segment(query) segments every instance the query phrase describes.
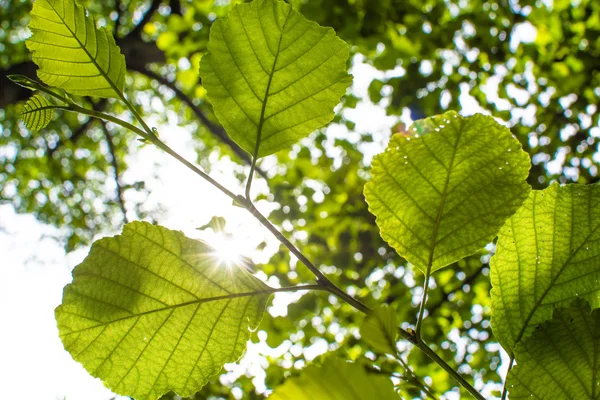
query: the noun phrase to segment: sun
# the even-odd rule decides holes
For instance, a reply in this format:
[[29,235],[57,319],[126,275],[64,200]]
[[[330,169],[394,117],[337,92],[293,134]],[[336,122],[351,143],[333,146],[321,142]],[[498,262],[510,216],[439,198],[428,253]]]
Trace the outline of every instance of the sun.
[[214,249],[214,255],[217,259],[220,265],[224,265],[230,267],[234,265],[239,265],[242,261],[243,258],[240,252],[240,243],[230,236],[223,233],[219,233],[210,239],[210,244]]

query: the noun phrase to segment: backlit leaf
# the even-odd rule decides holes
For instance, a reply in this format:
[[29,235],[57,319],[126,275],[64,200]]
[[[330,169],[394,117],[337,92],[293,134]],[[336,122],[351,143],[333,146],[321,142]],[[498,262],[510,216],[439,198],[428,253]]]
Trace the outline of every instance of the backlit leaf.
[[29,27],[34,35],[25,43],[31,51],[33,60],[38,66],[38,77],[48,85],[61,88],[71,94],[104,97],[119,97],[123,90],[125,71],[125,59],[110,32],[105,28],[96,28],[94,18],[86,15],[86,10],[74,0],[36,0],[33,6]]
[[33,131],[37,131],[46,127],[52,118],[54,110],[52,105],[44,96],[36,95],[30,98],[25,104],[22,112],[21,113],[21,117],[27,128]]
[[397,326],[396,313],[394,309],[390,307],[379,307],[371,312],[366,318],[360,330],[361,337],[368,343],[373,351],[381,353],[386,353],[394,355],[397,353],[396,346]]
[[387,400],[398,400],[399,396],[395,392],[391,381],[387,376],[368,373],[363,365],[359,363],[349,363],[338,359],[330,358],[320,367],[311,365],[302,370],[299,376],[289,379],[282,385],[277,387],[269,399],[274,400],[364,400],[368,399]]
[[214,107],[215,113],[231,137],[245,150],[253,155],[258,136],[260,140],[259,158],[288,147],[333,119],[333,109],[345,92],[352,79],[346,72],[346,61],[348,57],[348,46],[336,36],[333,29],[320,27],[317,23],[307,20],[281,0],[257,0],[251,3],[236,5],[227,17],[214,23],[210,31],[209,53],[202,58],[200,72],[207,95]]
[[261,318],[270,292],[268,286],[239,268],[219,264],[213,249],[203,242],[186,238],[182,233],[145,223],[136,222],[126,225],[121,235],[94,242],[89,256],[73,270],[74,281],[64,289],[63,302],[55,311],[61,338],[65,347],[77,361],[81,362],[90,374],[103,380],[108,387],[116,393],[140,399],[156,399],[171,390],[182,396],[188,396],[198,391],[211,376],[219,372],[224,364],[238,359],[245,348],[250,329],[256,328]]
[[552,320],[543,324],[531,336],[517,345],[515,350],[518,362],[508,375],[509,399],[543,399],[552,400],[597,399],[600,395],[600,377],[597,373],[600,369],[600,311],[596,310],[590,313],[589,305],[584,301],[578,301],[570,307],[556,310]]
[[370,211],[374,214],[382,236],[399,254],[424,272],[438,270],[477,251],[492,240],[507,218],[513,214],[526,198],[530,189],[525,181],[530,165],[528,156],[508,130],[489,116],[460,117],[454,111],[442,115],[415,122],[411,129],[415,134],[410,137],[403,133],[393,135],[385,152],[375,156],[372,165],[372,178],[365,186],[365,195]]
[[491,259],[492,303],[492,326],[495,336],[507,351],[511,354],[516,343],[528,336],[539,323],[551,319],[554,307],[567,305],[577,297],[588,299],[594,309],[599,307],[600,251],[600,185],[568,185],[563,187],[555,184],[542,191],[533,191],[521,209],[508,221],[499,234],[496,253]]

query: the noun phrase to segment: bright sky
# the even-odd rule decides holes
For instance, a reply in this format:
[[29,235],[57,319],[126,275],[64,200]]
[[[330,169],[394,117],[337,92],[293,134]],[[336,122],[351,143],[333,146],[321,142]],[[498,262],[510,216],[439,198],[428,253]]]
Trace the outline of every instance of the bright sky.
[[[15,215],[10,205],[0,206],[0,312],[4,325],[0,332],[0,373],[3,398],[26,400],[107,400],[115,396],[98,380],[93,378],[65,352],[58,336],[53,310],[61,302],[62,288],[71,281],[70,270],[86,256],[88,248],[66,255],[61,246],[47,237],[55,232],[53,228],[40,224],[30,215]],[[191,237],[199,237],[196,228],[206,224],[213,215],[226,217],[229,231],[235,232],[236,248],[240,248],[242,254],[250,255],[257,244],[266,239],[269,244],[262,258],[254,261],[263,262],[276,245],[268,232],[243,210],[231,205],[231,200],[157,149],[149,146],[142,149],[128,161],[132,169],[123,179],[131,181],[150,177],[155,171],[155,162],[160,164],[158,181],[149,178],[147,184],[151,192],[148,205],[162,203],[169,212],[160,223],[172,229],[182,230]],[[356,122],[356,132],[370,132],[383,143],[398,118],[386,116],[383,109],[366,102],[347,116]],[[169,125],[159,128],[163,140],[191,161],[195,158],[189,134],[184,130],[174,126],[174,118]],[[352,91],[364,97],[371,78],[382,74],[363,64],[357,63],[352,72],[362,79],[356,79]],[[250,348],[243,362],[243,369],[251,371],[262,381],[259,348]],[[282,294],[273,301],[272,313],[285,315],[287,305],[297,294]],[[228,164],[223,162],[220,172],[211,175],[231,189],[239,189],[239,183],[227,174]],[[312,357],[327,351],[326,344],[317,342],[310,352]],[[349,133],[342,127],[330,127],[330,134],[343,136]],[[380,145],[369,145],[362,150],[372,155],[381,150]],[[465,98],[463,106],[471,114],[479,110]],[[266,189],[258,179],[253,187],[258,191]],[[231,373],[230,378],[234,380],[236,373]],[[268,281],[273,286],[277,281]],[[111,236],[117,232],[106,232]],[[389,73],[399,74],[400,70]]]

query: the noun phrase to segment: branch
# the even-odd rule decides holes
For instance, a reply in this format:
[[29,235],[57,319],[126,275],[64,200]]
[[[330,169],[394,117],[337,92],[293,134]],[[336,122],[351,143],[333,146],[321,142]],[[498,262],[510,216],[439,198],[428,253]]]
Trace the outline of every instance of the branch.
[[115,0],[115,11],[117,14],[115,21],[115,23],[113,29],[113,36],[116,38],[118,35],[118,30],[120,26],[120,21],[122,12],[121,11],[121,0]]
[[449,300],[449,296],[462,289],[463,285],[470,284],[476,280],[476,279],[488,265],[484,264],[475,271],[470,275],[465,278],[459,285],[448,292],[444,292],[442,289],[442,298],[428,309],[429,315],[433,315],[441,306],[443,304]]
[[170,0],[169,2],[169,6],[171,9],[171,14],[176,14],[182,16],[183,14],[181,7],[181,5],[180,0]]
[[103,132],[105,136],[109,151],[113,168],[114,179],[116,184],[117,200],[119,204],[121,211],[123,215],[123,219],[125,224],[129,222],[127,216],[127,212],[125,204],[123,189],[120,182],[120,170],[116,154],[116,150],[114,145],[113,138],[108,129],[104,120],[102,120],[101,123]]
[[139,38],[144,27],[151,19],[153,15],[158,9],[162,1],[163,0],[152,0],[152,2],[139,23],[130,31],[127,37]]
[[[4,69],[0,69],[0,108],[5,108],[10,105],[29,99],[31,96],[31,90],[15,84],[6,77],[14,74],[27,76],[32,79],[37,79],[36,72],[38,67],[31,61],[27,61],[10,66]],[[144,68],[146,64],[157,63],[166,63],[166,58],[163,52],[157,47],[155,43],[147,43],[138,38],[130,37],[115,40],[120,48],[126,60],[127,68],[135,71]]]
[[[91,117],[84,124],[80,125],[77,129],[73,131],[70,137],[65,140],[75,143],[82,135],[86,133],[94,121]],[[53,148],[48,148],[47,155],[50,159],[52,157],[53,153],[61,147],[64,143],[63,139],[59,139]],[[97,103],[93,105],[93,109],[97,111],[103,111],[107,104],[107,100],[103,98]]]
[[[203,112],[193,101],[190,97],[177,87],[175,83],[170,81],[166,78],[144,67],[139,69],[134,69],[135,71],[140,73],[151,79],[156,80],[157,82],[173,91],[178,99],[187,105],[201,122],[205,125],[210,132],[225,144],[229,146],[236,155],[249,165],[251,165],[252,161],[249,155],[236,144],[226,133],[221,127],[209,120]],[[256,172],[264,178],[266,179],[267,177],[265,172],[257,168]]]

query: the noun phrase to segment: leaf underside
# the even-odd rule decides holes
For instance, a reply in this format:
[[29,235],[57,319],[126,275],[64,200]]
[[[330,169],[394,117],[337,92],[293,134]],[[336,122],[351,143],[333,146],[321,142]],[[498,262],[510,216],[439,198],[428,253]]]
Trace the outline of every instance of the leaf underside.
[[528,156],[508,130],[489,116],[477,115],[470,117],[461,117],[452,111],[442,115],[415,122],[411,128],[413,135],[397,134],[393,135],[386,151],[376,156],[372,164],[372,178],[365,186],[365,195],[370,211],[374,214],[382,236],[405,259],[426,273],[435,271],[476,252],[492,240],[508,217],[514,213],[527,197],[530,189],[525,181],[530,165]]
[[396,355],[396,344],[397,328],[396,311],[390,307],[379,307],[371,312],[366,318],[360,330],[361,337],[370,345],[370,349],[376,352],[385,353]]
[[123,90],[125,74],[125,59],[110,32],[104,28],[96,29],[94,18],[86,15],[86,10],[74,0],[36,0],[33,6],[29,27],[34,35],[25,42],[32,55],[33,60],[38,66],[38,77],[47,85],[64,89],[67,92],[75,95],[105,97],[118,97]]
[[332,357],[319,367],[312,365],[303,369],[298,377],[291,378],[277,388],[269,398],[271,400],[361,400],[369,399],[388,400],[398,400],[399,396],[395,393],[392,382],[385,376],[367,373],[364,366],[359,363],[349,363]]
[[584,301],[577,301],[569,307],[555,310],[552,321],[542,324],[529,338],[518,344],[515,351],[518,359],[517,365],[510,371],[507,383],[510,399],[540,399],[553,400],[596,399],[600,398],[600,312],[596,310],[590,313],[588,304]]
[[64,288],[63,303],[55,311],[61,339],[65,347],[77,361],[81,362],[90,374],[103,380],[108,387],[116,393],[140,399],[156,399],[172,390],[182,396],[188,396],[200,390],[210,377],[218,372],[225,363],[237,360],[245,348],[250,329],[256,328],[262,316],[269,294],[267,285],[239,268],[219,265],[212,249],[203,242],[186,238],[182,233],[145,223],[136,222],[126,225],[121,235],[94,242],[88,257],[73,270],[74,281]]
[[346,72],[346,63],[349,53],[347,45],[335,35],[333,29],[320,27],[317,23],[307,20],[283,1],[273,0],[257,0],[251,3],[236,5],[227,17],[215,22],[211,28],[208,47],[209,53],[202,58],[200,70],[204,85],[217,117],[233,140],[249,153],[254,154],[257,137],[261,137],[258,157],[266,156],[287,147],[331,121],[334,115],[333,109],[345,92],[352,79]]
[[37,131],[47,127],[53,116],[52,104],[44,97],[39,95],[34,95],[26,102],[20,115],[27,128],[32,131]]
[[598,283],[600,276],[600,185],[568,185],[563,187],[555,184],[542,191],[532,191],[524,205],[505,225],[500,232],[496,252],[491,261],[492,301],[492,325],[495,336],[507,351],[511,354],[516,343],[529,335],[538,324],[551,318],[554,307],[567,305],[578,297],[587,299],[594,309],[600,306],[600,287]]

